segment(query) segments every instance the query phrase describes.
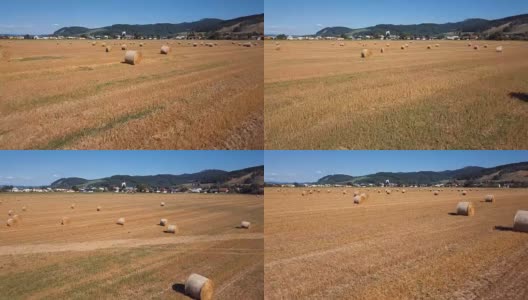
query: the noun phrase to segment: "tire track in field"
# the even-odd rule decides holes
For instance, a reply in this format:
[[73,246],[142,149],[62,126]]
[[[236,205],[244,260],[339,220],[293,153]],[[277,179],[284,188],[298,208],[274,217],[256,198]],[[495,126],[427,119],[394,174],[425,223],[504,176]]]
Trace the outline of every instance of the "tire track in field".
[[246,234],[234,234],[212,235],[183,236],[149,239],[137,239],[115,240],[101,241],[81,242],[71,243],[49,244],[40,244],[17,246],[0,246],[0,255],[13,255],[24,254],[47,253],[70,251],[91,251],[100,249],[115,248],[131,248],[145,246],[172,244],[185,244],[205,242],[210,242],[236,240],[264,239],[264,233],[248,233]]

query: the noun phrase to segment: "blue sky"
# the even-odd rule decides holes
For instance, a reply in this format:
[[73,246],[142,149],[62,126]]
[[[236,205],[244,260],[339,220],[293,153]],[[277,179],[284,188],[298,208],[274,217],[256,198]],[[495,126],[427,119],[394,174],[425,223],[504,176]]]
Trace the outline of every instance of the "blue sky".
[[168,174],[178,174],[198,172],[207,169],[219,169],[228,171],[261,165],[263,165],[263,151],[257,151],[0,151],[0,185],[46,185],[60,178],[67,177],[79,177],[89,179],[93,179],[115,175],[145,175]]
[[412,24],[429,22],[436,23],[456,22],[471,18],[495,19],[513,15],[528,13],[528,0],[366,0],[329,0],[325,1],[313,0],[265,0],[265,34],[277,34],[281,33],[298,35],[307,34],[313,34],[324,27],[339,26],[354,28],[361,28],[381,24]]
[[475,166],[488,167],[517,162],[528,161],[528,151],[265,151],[265,180],[280,182],[314,182],[325,175],[342,174],[357,176],[366,175],[378,172],[440,171],[457,169],[468,166]]
[[247,15],[263,13],[264,9],[263,0],[144,0],[7,0],[2,2],[0,13],[0,33],[9,34],[50,34],[62,27],[71,26],[81,26],[95,28],[121,23],[126,24],[178,23],[188,21],[195,21],[205,18],[212,18],[229,19]]

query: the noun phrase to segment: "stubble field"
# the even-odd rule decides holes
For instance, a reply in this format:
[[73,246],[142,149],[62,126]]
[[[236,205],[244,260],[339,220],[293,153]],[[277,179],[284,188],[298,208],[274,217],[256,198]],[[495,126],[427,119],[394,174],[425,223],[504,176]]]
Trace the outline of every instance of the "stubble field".
[[[14,227],[0,226],[0,299],[189,299],[183,293],[185,279],[192,273],[198,273],[212,279],[215,285],[215,299],[263,299],[263,289],[263,197],[250,195],[209,195],[187,194],[177,195],[71,194],[2,194],[0,210],[6,220],[9,209],[15,210],[22,218],[21,223]],[[177,224],[180,231],[177,235],[166,233],[158,223],[161,218],[167,218],[170,224]],[[242,220],[250,221],[252,225],[249,230],[236,228]],[[59,225],[63,216],[70,216],[71,224]],[[116,225],[116,220],[124,216],[125,226]],[[102,206],[102,211],[96,211],[96,206]],[[72,203],[76,204],[75,209],[69,208]],[[165,202],[165,207],[160,206],[161,201]],[[22,211],[23,206],[27,206],[27,211]]]
[[[528,190],[488,189],[468,192],[465,197],[455,190],[445,189],[436,197],[433,192],[408,189],[405,194],[393,190],[391,195],[363,189],[370,197],[360,205],[353,205],[353,189],[347,189],[347,195],[342,194],[343,189],[331,189],[330,193],[325,189],[320,193],[301,195],[303,189],[287,189],[267,188],[265,199],[265,299],[501,299],[527,299],[528,293],[528,233],[512,232],[513,218],[518,209],[528,210]],[[477,211],[473,217],[453,215],[458,201],[472,201]],[[483,203],[486,194],[495,194],[496,203]]]
[[[0,148],[5,149],[263,149],[263,48],[261,43],[251,48],[242,47],[229,41],[214,41],[219,45],[212,48],[204,46],[193,47],[192,42],[201,45],[201,41],[181,41],[123,41],[99,41],[95,47],[88,41],[8,41],[0,41]],[[136,66],[124,64],[124,52],[120,49],[123,43],[127,44],[129,50],[142,50],[144,60]],[[160,55],[160,47],[169,42],[171,47],[170,55]],[[106,54],[103,42],[112,47],[112,51]],[[146,43],[142,48],[140,42]]]
[[[528,42],[509,42],[470,41],[480,49],[475,50],[464,41],[346,41],[342,48],[339,41],[280,41],[280,50],[276,50],[275,41],[266,41],[265,46],[265,149],[524,149],[528,147],[528,106]],[[371,49],[373,55],[364,60],[360,56],[363,48]],[[503,53],[497,53],[495,48],[503,45]],[[399,48],[406,43],[410,46],[403,51]],[[380,53],[382,46],[386,52]]]

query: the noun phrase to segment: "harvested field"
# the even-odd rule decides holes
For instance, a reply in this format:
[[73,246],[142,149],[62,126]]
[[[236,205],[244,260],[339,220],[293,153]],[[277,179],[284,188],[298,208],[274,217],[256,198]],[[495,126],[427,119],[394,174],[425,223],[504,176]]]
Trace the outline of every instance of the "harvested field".
[[168,41],[147,41],[143,47],[139,47],[139,41],[127,41],[127,50],[140,50],[144,57],[138,65],[123,64],[126,51],[118,50],[122,42],[109,40],[105,43],[115,49],[108,53],[101,46],[93,47],[89,41],[56,42],[52,41],[0,41],[0,148],[5,149],[263,149],[263,46],[247,48],[232,45],[230,41],[218,41],[218,47],[193,47],[184,43],[170,42],[171,52],[167,55],[160,54],[160,47]]
[[[0,209],[7,221],[8,208],[14,209],[24,218],[16,227],[0,226],[0,299],[189,299],[183,293],[183,284],[191,273],[203,274],[215,282],[215,299],[260,299],[264,298],[263,285],[263,228],[263,197],[250,195],[221,195],[187,194],[169,195],[135,194],[56,194],[0,194],[3,201]],[[179,232],[175,234],[167,234],[159,223],[161,217],[177,223]],[[251,229],[242,230],[238,229],[241,219],[252,220]],[[71,223],[60,226],[62,216],[69,216]],[[115,224],[119,217],[127,218],[125,225],[119,226]],[[32,208],[26,212],[20,212],[23,205]],[[71,211],[70,204],[74,200],[77,209]],[[104,210],[96,212],[98,205],[104,206]],[[164,207],[158,206],[161,201],[168,204]]]
[[[528,43],[511,41],[501,42],[486,42],[490,46],[476,51],[464,41],[439,41],[438,46],[427,50],[428,41],[416,41],[405,48],[402,42],[394,42],[381,54],[373,42],[368,41],[364,48],[359,42],[348,42],[346,47],[332,46],[332,41],[282,41],[280,51],[276,51],[273,42],[265,42],[265,109],[265,149],[498,149],[526,149],[528,145],[528,123],[524,121],[528,118],[528,59]],[[363,48],[372,50],[373,55],[367,59],[361,59],[358,55]],[[502,53],[496,52],[495,48],[501,44],[504,48]]]
[[[284,189],[268,188],[266,192],[265,219],[265,299],[519,299],[528,299],[528,233],[512,232],[513,219],[518,209],[528,209],[528,190],[514,189],[481,189],[469,192],[464,198],[455,190],[445,189],[436,197],[428,190],[406,189],[406,193],[383,194],[374,189],[361,189],[370,197],[360,205],[354,205],[352,193],[342,194],[342,189],[331,189],[331,193],[317,193],[301,197],[301,189]],[[456,204],[461,200],[473,202],[476,214],[472,217],[455,215]],[[486,194],[494,194],[496,203],[485,203]]]

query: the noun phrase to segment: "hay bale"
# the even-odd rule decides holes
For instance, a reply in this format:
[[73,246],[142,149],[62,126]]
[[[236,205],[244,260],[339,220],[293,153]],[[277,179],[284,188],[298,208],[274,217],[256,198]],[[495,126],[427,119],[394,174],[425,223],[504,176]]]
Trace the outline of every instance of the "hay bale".
[[495,202],[495,200],[494,195],[489,194],[485,196],[485,202],[491,202],[491,203]]
[[486,44],[482,47],[487,48],[488,48],[488,45]]
[[402,193],[406,193],[406,190],[404,189],[403,188]]
[[476,44],[473,48],[475,49],[473,50],[479,50],[479,46],[477,45]]
[[103,48],[107,46],[106,43],[102,43],[101,47],[103,47]]
[[380,50],[380,54],[381,52],[382,54],[385,52],[384,48],[381,48]]
[[438,191],[434,191],[434,195],[436,196],[440,194],[439,193]]
[[361,196],[357,195],[356,197],[355,195],[353,199],[355,204],[359,204],[361,203],[363,199],[362,200]]
[[163,46],[162,46],[160,50],[160,54],[164,54],[165,55],[169,54],[170,50],[170,47],[165,45]]
[[503,46],[500,46],[496,47],[496,52],[501,53],[503,52]]
[[528,232],[528,211],[526,211],[518,210],[514,218],[514,221],[513,228],[515,231],[524,232]]
[[306,192],[304,190],[302,193],[302,196],[305,196],[306,194]]
[[357,196],[361,193],[359,191],[354,191],[353,196]]
[[193,47],[197,47],[199,45],[197,43],[193,43]]
[[276,51],[280,51],[281,49],[280,45],[276,45],[275,49]]
[[25,212],[27,209],[26,205],[25,207],[24,205],[22,208],[22,212],[23,210]]
[[403,44],[401,47],[401,50],[405,50],[405,46]]
[[467,46],[469,47],[472,47],[472,44],[470,43],[469,42]]
[[160,226],[166,226],[168,222],[168,220],[164,218],[162,218],[159,223]]
[[142,53],[139,51],[134,51],[130,50],[125,53],[125,63],[132,65],[135,65],[140,63],[142,59]]
[[346,195],[347,193],[344,189],[343,191],[343,195]]
[[9,218],[6,223],[6,226],[11,227],[15,226],[16,225],[16,221],[14,220],[15,219]]
[[65,225],[70,224],[71,221],[69,217],[62,217],[61,221],[61,225]]
[[372,56],[372,51],[371,51],[368,49],[363,49],[361,52],[361,57],[363,58],[367,58],[371,56]]
[[201,275],[192,273],[187,279],[185,283],[185,294],[189,296],[194,299],[207,300],[212,300],[214,291],[213,282],[209,279]]
[[12,216],[14,213],[14,211],[13,210],[9,210],[8,212],[8,216]]
[[174,234],[178,232],[178,227],[175,225],[169,225],[165,231],[167,233],[172,233]]
[[145,45],[142,43],[140,43],[139,46],[142,47]]
[[365,200],[369,197],[364,193],[363,193],[359,195],[362,200]]
[[253,45],[249,42],[246,43],[245,44],[244,42],[243,47],[246,47],[251,48],[252,46]]
[[92,46],[96,46],[97,42],[92,42]]
[[242,221],[240,227],[240,228],[249,229],[251,224],[250,222],[246,221]]
[[386,189],[388,190],[384,191],[386,192],[386,194],[390,195],[391,194],[391,190]]
[[97,206],[96,210],[99,211],[103,210],[102,209],[102,207],[101,206]]
[[432,47],[433,46],[429,45],[427,47],[428,50],[432,49]]
[[165,205],[165,202],[161,202],[160,205],[162,207],[166,206]]
[[105,50],[107,53],[112,51],[112,47],[111,46],[107,46]]
[[345,45],[345,43],[340,43],[339,45],[340,47],[344,47]]
[[387,42],[386,47],[390,47],[390,43],[389,45]]
[[11,218],[17,223],[21,222],[22,219],[20,218],[22,217],[16,214]]
[[116,224],[120,225],[124,225],[125,223],[125,218],[122,217],[118,219],[116,223]]
[[461,194],[464,196],[467,195],[467,191],[463,190]]
[[435,44],[435,47],[440,47],[440,45],[439,44]]
[[456,211],[457,215],[469,216],[473,216],[474,214],[475,213],[473,204],[470,202],[459,202],[456,208]]
[[70,208],[73,209],[75,209],[75,204],[71,204]]

